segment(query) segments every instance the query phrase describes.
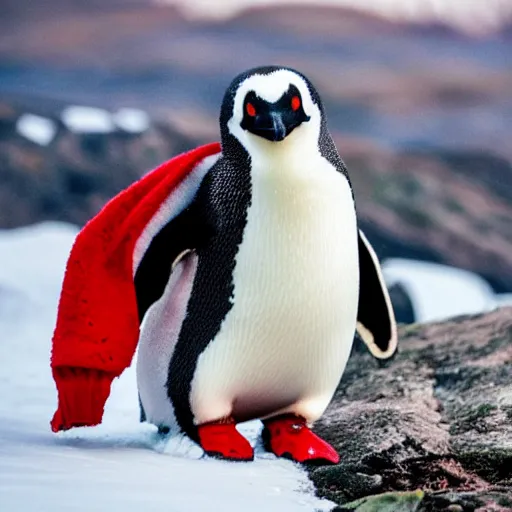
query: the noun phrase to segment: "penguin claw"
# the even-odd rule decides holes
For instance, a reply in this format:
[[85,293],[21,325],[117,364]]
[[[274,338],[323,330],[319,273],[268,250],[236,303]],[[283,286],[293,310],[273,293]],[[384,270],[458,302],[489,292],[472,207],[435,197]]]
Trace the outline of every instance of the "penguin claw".
[[287,458],[297,462],[313,465],[338,464],[340,457],[332,446],[315,434],[307,427],[304,419],[293,415],[287,415],[264,421],[264,429],[262,433],[263,440],[266,450],[273,452],[276,456]]
[[198,426],[198,431],[199,443],[207,455],[220,459],[234,461],[252,461],[254,458],[254,451],[250,444],[237,430],[235,423],[210,423]]

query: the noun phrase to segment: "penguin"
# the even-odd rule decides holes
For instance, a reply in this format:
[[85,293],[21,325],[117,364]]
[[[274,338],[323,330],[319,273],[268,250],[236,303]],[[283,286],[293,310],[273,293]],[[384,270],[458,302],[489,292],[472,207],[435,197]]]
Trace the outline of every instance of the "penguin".
[[325,110],[317,90],[305,75],[289,67],[268,66],[251,69],[238,75],[226,89],[220,112],[221,151],[203,159],[187,178],[193,185],[184,190],[181,208],[166,221],[148,225],[140,248],[136,250],[135,290],[141,327],[136,370],[142,418],[166,432],[183,432],[202,447],[207,455],[229,460],[250,461],[254,456],[253,448],[236,427],[241,421],[262,420],[264,448],[278,456],[302,463],[336,464],[340,459],[335,449],[313,432],[312,427],[328,407],[346,367],[356,330],[376,359],[390,359],[397,349],[397,329],[393,310],[377,256],[358,224],[354,196],[347,169],[328,130]]

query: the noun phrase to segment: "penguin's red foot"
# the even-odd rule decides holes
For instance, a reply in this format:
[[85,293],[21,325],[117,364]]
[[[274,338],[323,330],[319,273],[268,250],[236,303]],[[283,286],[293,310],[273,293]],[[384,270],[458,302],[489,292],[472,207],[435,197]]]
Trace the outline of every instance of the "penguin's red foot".
[[333,447],[316,435],[307,427],[304,419],[293,415],[285,415],[264,421],[264,429],[262,435],[264,444],[267,450],[272,452],[279,457],[284,457],[289,458],[297,462],[315,464],[337,464],[340,459],[338,454]]
[[227,460],[238,461],[250,461],[254,459],[254,451],[250,444],[237,430],[235,423],[218,422],[220,423],[211,423],[200,425],[198,429],[199,443],[206,453],[210,456]]

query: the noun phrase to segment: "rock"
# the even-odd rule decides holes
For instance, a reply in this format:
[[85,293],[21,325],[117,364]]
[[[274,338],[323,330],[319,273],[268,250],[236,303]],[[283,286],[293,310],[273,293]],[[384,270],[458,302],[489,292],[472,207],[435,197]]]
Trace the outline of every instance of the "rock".
[[[503,308],[487,314],[455,318],[439,323],[401,326],[399,336],[399,354],[384,366],[379,366],[369,355],[356,346],[334,398],[323,418],[316,424],[315,430],[338,449],[342,463],[333,467],[307,468],[320,496],[330,499],[343,506],[335,510],[382,510],[373,504],[395,503],[395,510],[510,510],[512,501],[512,308]],[[372,494],[372,499],[356,501]]]
[[419,490],[412,492],[399,492],[385,493],[375,496],[369,496],[344,505],[337,510],[344,511],[352,510],[358,512],[415,512],[418,508],[424,496],[423,492]]

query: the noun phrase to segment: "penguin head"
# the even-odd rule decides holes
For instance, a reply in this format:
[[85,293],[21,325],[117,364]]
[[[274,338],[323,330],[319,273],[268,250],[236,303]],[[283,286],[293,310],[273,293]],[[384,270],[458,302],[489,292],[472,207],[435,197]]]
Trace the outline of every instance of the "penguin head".
[[224,152],[228,154],[235,144],[240,144],[247,153],[252,154],[256,151],[276,151],[305,148],[313,146],[318,149],[321,128],[324,124],[324,113],[320,98],[310,81],[302,74],[290,68],[269,66],[251,69],[237,76],[226,91],[221,110],[220,120],[222,141]]

